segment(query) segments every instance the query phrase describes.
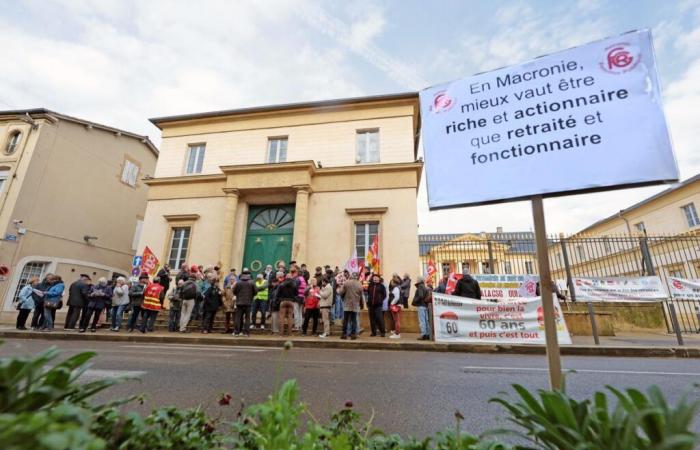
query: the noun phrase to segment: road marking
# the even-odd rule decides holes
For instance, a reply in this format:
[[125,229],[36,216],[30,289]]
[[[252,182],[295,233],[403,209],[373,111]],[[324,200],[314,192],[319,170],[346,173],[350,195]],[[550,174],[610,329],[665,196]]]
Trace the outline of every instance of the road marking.
[[[571,371],[578,373],[599,373],[612,374],[635,375],[658,375],[681,376],[700,376],[700,373],[672,372],[648,371],[611,370],[585,369],[562,369],[564,372]],[[538,372],[548,372],[548,368],[506,367],[474,366],[467,366],[462,368],[463,372],[484,371],[496,371],[519,372],[527,371]]]
[[270,350],[278,350],[280,349],[261,347],[251,347],[229,346],[210,346],[202,345],[204,346],[184,345],[123,345],[122,348],[133,349],[148,349],[157,350],[161,349],[166,350],[198,350],[221,351],[248,352],[258,353]]
[[310,364],[315,364],[338,365],[357,365],[359,362],[338,361],[334,361],[300,360],[291,360],[282,359],[283,362],[297,363]]
[[146,371],[113,370],[95,369],[87,369],[80,377],[80,381],[89,381],[101,379],[107,379],[123,377],[128,377],[132,378],[137,377],[141,377],[147,373]]

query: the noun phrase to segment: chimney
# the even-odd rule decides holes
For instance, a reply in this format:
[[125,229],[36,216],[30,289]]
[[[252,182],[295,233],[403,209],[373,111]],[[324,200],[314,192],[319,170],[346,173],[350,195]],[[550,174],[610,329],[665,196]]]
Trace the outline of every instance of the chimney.
[[496,230],[497,233],[503,233],[503,227],[497,227]]

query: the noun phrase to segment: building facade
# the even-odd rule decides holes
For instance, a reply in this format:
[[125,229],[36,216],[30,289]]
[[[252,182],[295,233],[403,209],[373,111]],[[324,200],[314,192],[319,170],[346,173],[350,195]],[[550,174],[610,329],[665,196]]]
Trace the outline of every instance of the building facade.
[[146,137],[43,109],[0,112],[0,251],[0,265],[8,270],[0,276],[0,296],[3,300],[2,312],[7,316],[14,315],[11,304],[19,290],[29,278],[55,272],[69,283],[84,272],[94,277],[128,274],[145,211],[148,187],[140,179],[154,173],[158,151]]
[[255,273],[279,261],[305,263],[310,267],[327,265],[342,267],[356,249],[361,260],[378,234],[382,271],[415,273],[418,257],[416,196],[422,168],[416,157],[419,110],[417,93],[392,95],[234,110],[151,119],[162,130],[163,142],[154,178],[146,181],[150,187],[148,204],[139,250],[149,247],[161,261],[176,269],[183,263],[221,266],[223,270],[248,267]]

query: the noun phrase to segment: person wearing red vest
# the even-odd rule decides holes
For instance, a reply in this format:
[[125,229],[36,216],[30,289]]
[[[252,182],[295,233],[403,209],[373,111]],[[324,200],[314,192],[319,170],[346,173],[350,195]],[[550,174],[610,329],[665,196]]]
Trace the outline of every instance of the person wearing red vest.
[[158,277],[154,277],[153,282],[148,284],[148,285],[144,291],[144,296],[143,303],[141,307],[143,311],[143,316],[140,331],[145,334],[147,330],[152,332],[153,328],[158,312],[161,308],[160,297],[164,289]]

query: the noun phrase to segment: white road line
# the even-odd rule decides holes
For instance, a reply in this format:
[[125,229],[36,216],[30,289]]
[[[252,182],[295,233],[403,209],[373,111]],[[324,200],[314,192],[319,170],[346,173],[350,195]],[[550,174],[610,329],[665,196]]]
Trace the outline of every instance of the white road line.
[[313,364],[336,365],[357,365],[359,362],[336,361],[327,361],[305,360],[289,360],[283,359],[282,362],[297,363]]
[[168,350],[168,349],[175,350],[197,350],[220,351],[247,352],[252,352],[256,353],[263,352],[270,350],[274,350],[274,348],[256,347],[223,346],[197,346],[175,345],[125,345],[121,348],[133,349],[137,349]]
[[80,380],[84,381],[102,379],[124,377],[141,377],[147,373],[146,371],[113,370],[95,369],[88,369],[81,375]]
[[[601,373],[612,374],[635,375],[658,375],[681,376],[700,376],[700,373],[672,372],[642,371],[616,370],[579,369],[568,368],[570,369],[563,369],[564,372],[570,371],[574,371],[578,373]],[[508,367],[474,366],[466,366],[461,369],[466,372],[473,371],[494,371],[517,372],[529,371],[538,372],[548,372],[547,368]]]

